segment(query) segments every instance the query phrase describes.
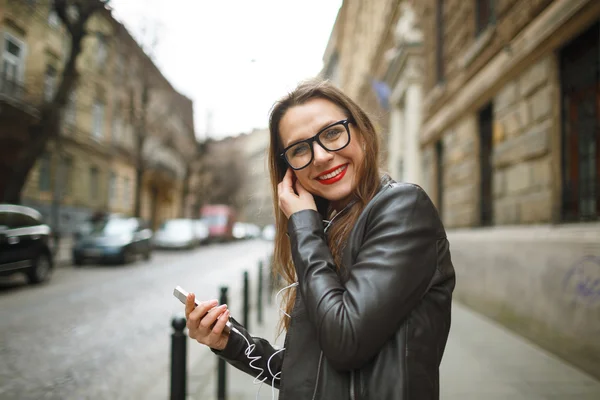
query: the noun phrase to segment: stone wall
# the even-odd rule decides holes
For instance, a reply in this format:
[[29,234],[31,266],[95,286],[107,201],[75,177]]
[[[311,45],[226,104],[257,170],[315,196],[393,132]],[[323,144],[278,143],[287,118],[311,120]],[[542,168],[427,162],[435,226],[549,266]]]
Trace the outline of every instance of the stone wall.
[[553,116],[561,111],[554,109],[554,100],[559,90],[559,84],[552,74],[555,55],[549,55],[533,65],[518,77],[507,84],[496,96],[493,103],[495,127],[494,128],[493,173],[494,198],[493,207],[495,224],[539,223],[550,222],[552,215],[552,193],[551,182],[553,161],[557,162],[558,155],[551,153],[551,137],[553,129]]
[[588,224],[496,227],[471,230],[450,230],[448,234],[457,281],[454,299],[497,321],[593,375],[600,378],[600,289],[600,224]]
[[468,115],[444,133],[443,138],[444,158],[442,168],[444,189],[442,218],[446,227],[462,227],[473,226],[478,223],[479,207],[478,139],[477,122],[475,115]]
[[444,1],[443,28],[443,55],[444,75],[443,82],[438,82],[436,74],[437,52],[437,32],[439,27],[436,21],[436,12],[437,0],[415,1],[424,35],[424,54],[425,68],[424,87],[429,94],[424,103],[425,118],[431,115],[449,101],[462,88],[464,83],[469,80],[478,72],[516,36],[529,23],[555,0],[498,0],[494,2],[494,23],[478,35],[476,35],[476,16],[475,1],[451,0]]

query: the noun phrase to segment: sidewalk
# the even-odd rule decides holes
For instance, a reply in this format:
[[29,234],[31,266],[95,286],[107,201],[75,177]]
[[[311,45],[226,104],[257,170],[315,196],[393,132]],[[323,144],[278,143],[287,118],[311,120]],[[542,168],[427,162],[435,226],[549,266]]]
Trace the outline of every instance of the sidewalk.
[[453,306],[452,325],[449,340],[441,367],[441,399],[446,400],[569,400],[600,400],[600,382],[565,363],[561,360],[492,321],[455,302]]
[[[600,400],[600,383],[587,375],[484,317],[469,310],[458,303],[454,303],[452,328],[441,369],[441,400]],[[191,368],[188,386],[190,400],[216,400],[216,357],[208,351],[201,354],[196,350],[197,354]],[[251,377],[228,365],[227,372],[228,400],[252,400],[257,398],[258,385],[253,385]],[[270,307],[265,306],[263,327],[257,326],[255,314],[251,319],[251,334],[273,340],[278,316],[277,310],[274,305]],[[271,399],[271,387],[263,383],[258,399]],[[282,345],[283,335],[275,344]],[[191,344],[193,348],[202,347]]]
[[[197,364],[192,364],[188,386],[188,400],[208,400],[217,399],[217,357],[209,351],[206,357],[199,358]],[[273,398],[271,386],[266,383],[262,384],[253,384],[254,378],[232,367],[227,365],[226,379],[227,387],[227,400],[263,399],[268,400]],[[275,341],[276,326],[278,322],[279,314],[274,302],[269,306],[265,300],[263,315],[263,325],[258,325],[257,320],[256,307],[249,315],[251,335],[265,338],[279,347],[283,347],[284,335],[282,335]],[[232,307],[232,315],[241,315],[241,312]],[[194,370],[200,371],[204,369],[204,373],[193,374]],[[275,389],[275,400],[278,396],[278,390]],[[240,318],[235,317],[238,322],[242,322]],[[259,398],[256,396],[260,386]],[[207,364],[211,367],[207,370],[205,368]]]
[[[217,398],[217,365],[218,357],[211,352],[206,346],[201,345],[194,340],[188,339],[187,346],[187,364],[188,368],[187,395],[187,400],[212,400]],[[249,330],[252,335],[262,337],[279,346],[283,346],[284,336],[282,335],[275,341],[275,329],[279,317],[273,296],[272,304],[270,306],[266,293],[268,293],[266,282],[264,287],[265,295],[263,302],[263,324],[258,326],[256,310],[257,284],[258,275],[256,269],[249,270],[250,296]],[[256,395],[259,385],[253,385],[253,378],[228,365],[226,369],[227,389],[227,400],[257,399]],[[169,366],[164,368],[160,379],[151,383],[144,391],[143,400],[168,400],[170,391],[170,371]],[[231,310],[231,314],[238,322],[243,323],[243,312],[242,307],[243,301],[241,283],[233,282],[229,288],[228,308]],[[259,399],[272,399],[271,387],[265,383],[261,386]],[[275,399],[279,396],[275,390]]]

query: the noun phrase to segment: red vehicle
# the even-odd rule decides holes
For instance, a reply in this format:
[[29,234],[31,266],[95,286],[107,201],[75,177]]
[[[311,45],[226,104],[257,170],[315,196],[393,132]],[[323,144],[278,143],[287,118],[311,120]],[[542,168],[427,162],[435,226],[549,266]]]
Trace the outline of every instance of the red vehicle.
[[215,204],[216,205],[206,205],[201,208],[201,220],[208,226],[209,232],[208,240],[214,242],[218,241],[220,242],[233,240],[233,227],[236,215],[235,211],[231,206]]

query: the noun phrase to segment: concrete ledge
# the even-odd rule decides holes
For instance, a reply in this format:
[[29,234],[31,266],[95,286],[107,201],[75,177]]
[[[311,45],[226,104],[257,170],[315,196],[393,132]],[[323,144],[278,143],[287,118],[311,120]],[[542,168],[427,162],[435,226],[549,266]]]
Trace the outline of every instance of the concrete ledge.
[[513,330],[600,379],[600,320],[598,316],[600,312],[600,223],[583,224],[523,226],[514,226],[448,231],[453,261],[457,275],[456,299]]
[[559,224],[553,225],[549,224],[531,225],[510,225],[489,227],[452,229],[448,229],[448,237],[456,240],[478,242],[499,241],[509,241],[520,240],[537,242],[541,241],[546,242],[550,242],[557,241],[562,242],[566,241],[570,242],[596,244],[600,247],[600,222],[587,223]]

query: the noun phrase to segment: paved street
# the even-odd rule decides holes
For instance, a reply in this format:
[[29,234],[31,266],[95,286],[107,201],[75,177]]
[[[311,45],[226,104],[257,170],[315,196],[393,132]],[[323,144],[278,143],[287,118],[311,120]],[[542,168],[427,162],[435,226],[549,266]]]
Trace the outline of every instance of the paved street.
[[[18,282],[0,281],[0,400],[57,399],[128,399],[163,400],[169,397],[170,318],[183,309],[171,293],[174,285],[180,285],[208,298],[218,298],[218,286],[225,284],[230,287],[229,304],[233,315],[241,320],[241,290],[243,269],[250,271],[251,303],[256,303],[257,261],[269,254],[270,242],[249,241],[231,244],[206,246],[189,252],[157,252],[149,263],[140,261],[128,266],[88,266],[81,269],[59,268],[49,285],[34,288]],[[451,334],[441,370],[441,400],[595,400],[600,398],[600,383],[484,317],[455,302]],[[188,339],[188,400],[216,400],[216,357],[204,347]],[[228,400],[256,399],[258,388],[247,375],[228,367]],[[273,341],[278,314],[276,307],[265,300],[264,325],[258,326],[255,311],[250,314],[251,333]],[[271,388],[263,384],[258,399],[271,399]],[[282,345],[281,336],[276,344]]]
[[183,310],[183,306],[171,295],[176,284],[196,293],[199,297],[218,298],[218,287],[223,284],[240,288],[243,268],[255,271],[259,259],[266,257],[271,246],[268,242],[254,241],[203,247],[187,252],[155,252],[151,262],[138,261],[126,266],[87,266],[79,270],[69,267],[57,269],[50,283],[39,287],[27,286],[14,280],[0,280],[0,398],[4,400],[79,399],[138,399],[155,380],[164,378],[170,361],[171,316]]

